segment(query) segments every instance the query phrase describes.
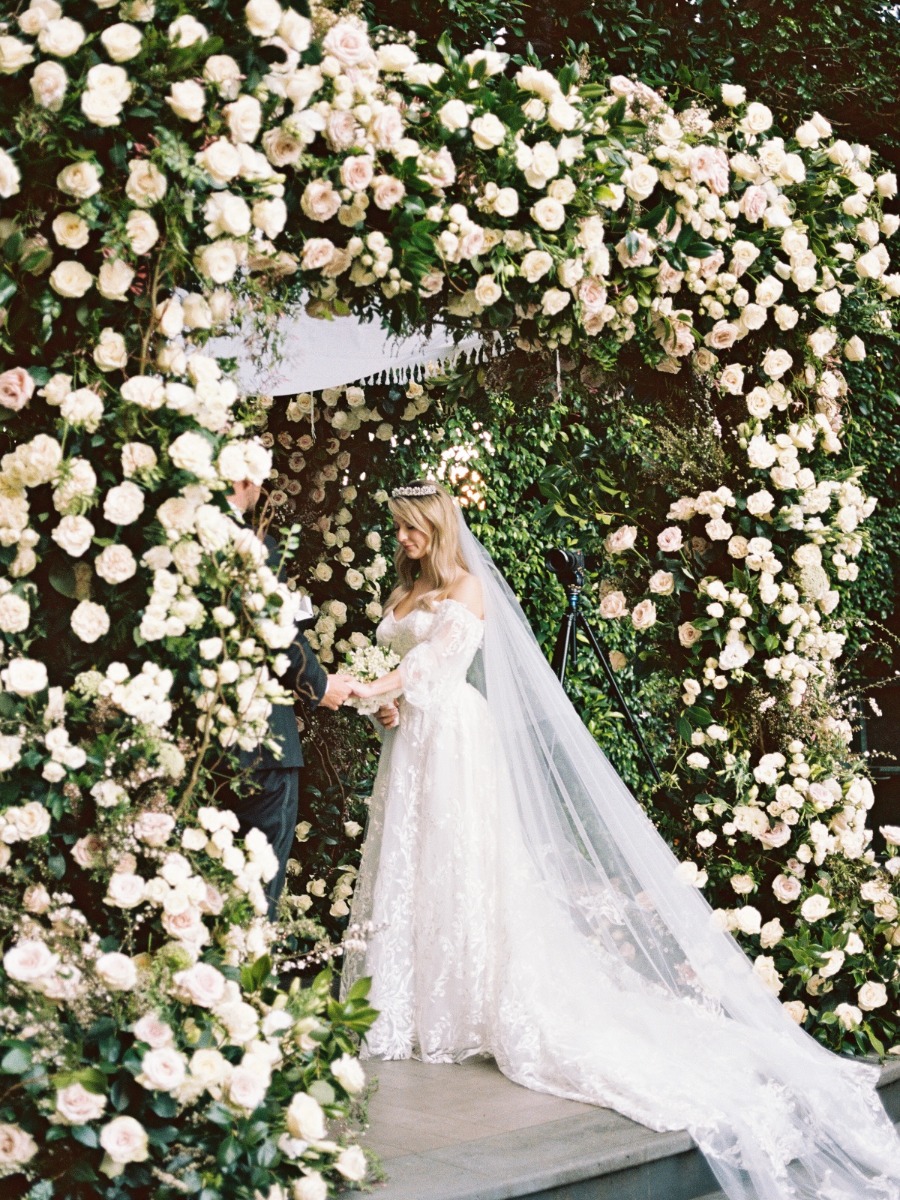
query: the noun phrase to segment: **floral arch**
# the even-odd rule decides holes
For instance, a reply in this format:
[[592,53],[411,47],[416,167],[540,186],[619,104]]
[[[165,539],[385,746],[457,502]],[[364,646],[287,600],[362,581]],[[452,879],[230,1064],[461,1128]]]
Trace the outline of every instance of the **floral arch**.
[[[718,488],[675,496],[658,525],[610,527],[605,546],[619,581],[599,598],[604,620],[670,628],[681,688],[672,776],[690,780],[692,843],[684,855],[685,886],[725,881],[735,899],[719,909],[795,1016],[838,1046],[887,1048],[897,1041],[897,830],[888,829],[889,857],[875,857],[865,823],[872,790],[830,706],[841,643],[840,583],[853,575],[873,501],[840,457],[842,424],[853,414],[842,362],[865,363],[868,342],[890,331],[900,287],[886,245],[899,221],[882,207],[897,185],[817,115],[782,138],[768,109],[725,84],[718,109],[678,111],[636,80],[580,84],[576,70],[511,69],[494,49],[422,63],[414,47],[319,9],[312,19],[273,0],[186,6],[174,0],[78,5],[36,0],[0,27],[0,184],[2,405],[0,791],[3,936],[0,1167],[31,1197],[124,1196],[151,1186],[158,1195],[324,1197],[334,1182],[362,1178],[362,1152],[329,1137],[363,1083],[352,1042],[373,1018],[361,993],[338,1006],[324,975],[310,987],[279,987],[261,892],[272,858],[264,842],[239,843],[214,798],[213,766],[264,735],[299,603],[230,514],[225,497],[233,480],[271,478],[273,455],[260,437],[270,400],[239,394],[227,361],[203,350],[243,303],[263,324],[302,295],[314,314],[367,313],[396,330],[442,320],[461,330],[497,331],[526,353],[548,348],[609,371],[625,351],[704,397],[740,463]],[[377,613],[385,564],[378,533],[354,519],[354,463],[430,408],[433,391],[414,383],[393,421],[357,386],[295,397],[287,411],[274,508],[308,497],[323,541],[306,584],[328,583],[315,632],[326,662]],[[742,704],[762,690],[763,742],[749,740]],[[329,900],[344,903],[353,871],[343,871]],[[802,712],[810,738],[792,735]]]

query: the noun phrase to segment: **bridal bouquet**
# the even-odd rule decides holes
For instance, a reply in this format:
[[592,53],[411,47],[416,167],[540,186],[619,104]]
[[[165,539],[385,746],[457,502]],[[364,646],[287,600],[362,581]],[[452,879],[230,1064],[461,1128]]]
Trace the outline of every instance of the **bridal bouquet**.
[[[355,648],[347,654],[345,672],[358,680],[369,683],[374,682],[395,669],[400,663],[400,656],[394,652],[376,644],[371,644],[364,647]],[[383,706],[397,699],[401,693],[399,689],[368,699],[352,697],[345,702],[364,715],[374,714]]]

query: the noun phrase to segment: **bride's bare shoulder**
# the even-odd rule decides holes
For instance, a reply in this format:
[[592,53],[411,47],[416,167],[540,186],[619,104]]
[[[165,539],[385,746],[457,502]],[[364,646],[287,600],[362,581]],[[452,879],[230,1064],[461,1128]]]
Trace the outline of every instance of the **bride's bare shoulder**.
[[447,598],[462,604],[482,620],[484,616],[484,612],[482,588],[480,580],[469,572],[462,572],[453,583],[447,593]]

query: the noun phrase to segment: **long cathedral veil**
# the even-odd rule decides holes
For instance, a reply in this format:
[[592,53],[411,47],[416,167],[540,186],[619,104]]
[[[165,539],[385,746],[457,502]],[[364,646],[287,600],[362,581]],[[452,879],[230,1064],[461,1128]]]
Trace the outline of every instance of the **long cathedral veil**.
[[[559,1021],[566,1021],[567,988],[577,988],[581,969],[600,961],[622,997],[622,1009],[656,1014],[638,1034],[643,1056],[656,1061],[660,1086],[684,1072],[698,1080],[698,1062],[706,1058],[705,1097],[695,1096],[683,1121],[701,1146],[721,1186],[732,1200],[882,1200],[900,1198],[900,1141],[874,1090],[879,1068],[833,1055],[791,1021],[776,998],[765,989],[734,940],[717,927],[706,899],[678,871],[679,864],[582,723],[545,658],[511,589],[460,514],[462,553],[484,592],[485,636],[471,679],[484,693],[497,724],[513,789],[518,830],[548,898],[575,931],[575,958],[568,981],[558,983]],[[591,1101],[590,1083],[561,1085],[538,1074],[519,1082]],[[591,1028],[582,1030],[586,1060],[590,1058]]]

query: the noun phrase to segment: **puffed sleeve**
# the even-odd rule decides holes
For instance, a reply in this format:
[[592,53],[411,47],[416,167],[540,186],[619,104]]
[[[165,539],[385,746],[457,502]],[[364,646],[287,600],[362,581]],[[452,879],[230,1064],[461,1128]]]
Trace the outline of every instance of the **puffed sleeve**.
[[439,702],[447,689],[464,681],[466,674],[483,637],[483,623],[467,606],[452,600],[445,600],[439,604],[427,638],[418,644],[405,655],[399,667],[405,701],[415,707],[425,709]]

